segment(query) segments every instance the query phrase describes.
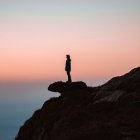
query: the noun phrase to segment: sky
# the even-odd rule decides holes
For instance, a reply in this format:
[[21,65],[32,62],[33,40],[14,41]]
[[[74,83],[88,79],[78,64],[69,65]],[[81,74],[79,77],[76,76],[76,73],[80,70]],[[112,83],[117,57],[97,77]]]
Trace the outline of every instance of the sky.
[[64,69],[65,65],[66,54],[70,54],[72,61],[72,78],[75,80],[94,80],[107,79],[117,75],[121,75],[140,65],[140,11],[140,0],[0,0],[0,81],[9,81],[24,80],[28,81],[33,80],[66,80],[66,74]]

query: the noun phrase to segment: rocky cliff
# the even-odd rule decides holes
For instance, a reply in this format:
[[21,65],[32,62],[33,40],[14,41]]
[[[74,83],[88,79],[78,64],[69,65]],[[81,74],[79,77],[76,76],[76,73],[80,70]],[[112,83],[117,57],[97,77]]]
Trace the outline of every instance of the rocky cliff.
[[105,84],[101,86],[97,87],[89,87],[83,82],[75,82],[71,83],[57,82],[50,85],[48,89],[54,92],[58,92],[62,95],[57,98],[53,98],[45,102],[41,109],[36,111],[30,119],[26,121],[24,125],[20,129],[18,134],[15,140],[140,140],[140,68],[136,68],[128,73],[122,76],[116,77],[112,79]]

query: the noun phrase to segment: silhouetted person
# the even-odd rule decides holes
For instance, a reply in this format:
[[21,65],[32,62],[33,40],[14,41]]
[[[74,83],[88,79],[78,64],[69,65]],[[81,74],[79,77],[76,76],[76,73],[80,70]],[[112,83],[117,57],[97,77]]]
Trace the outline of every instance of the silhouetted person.
[[66,59],[65,71],[67,72],[68,80],[67,82],[72,82],[70,73],[71,71],[71,62],[70,55],[66,55],[67,61]]

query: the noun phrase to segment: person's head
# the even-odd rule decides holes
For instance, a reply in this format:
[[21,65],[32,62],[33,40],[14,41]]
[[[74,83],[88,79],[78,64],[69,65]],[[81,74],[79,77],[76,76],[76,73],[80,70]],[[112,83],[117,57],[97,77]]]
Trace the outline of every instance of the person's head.
[[70,59],[70,55],[66,55],[66,58],[69,59]]

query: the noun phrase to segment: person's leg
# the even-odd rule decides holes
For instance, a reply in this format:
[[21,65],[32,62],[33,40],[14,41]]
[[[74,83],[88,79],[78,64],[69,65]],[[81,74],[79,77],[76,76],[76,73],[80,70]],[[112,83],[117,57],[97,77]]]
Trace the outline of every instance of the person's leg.
[[72,82],[70,72],[71,71],[67,71],[68,81],[68,82]]
[[72,82],[70,72],[69,70],[68,75],[68,81],[71,82]]

